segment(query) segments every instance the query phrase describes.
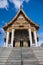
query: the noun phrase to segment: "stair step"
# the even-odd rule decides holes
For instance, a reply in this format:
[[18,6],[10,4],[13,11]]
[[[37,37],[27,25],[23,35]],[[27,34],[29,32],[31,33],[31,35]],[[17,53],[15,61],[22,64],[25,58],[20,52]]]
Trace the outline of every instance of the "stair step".
[[[23,47],[22,48],[20,47],[16,47],[12,48],[0,48],[0,65],[21,65],[21,59],[23,61],[23,65],[39,65],[40,62],[40,65],[43,64],[43,48],[34,48],[30,47],[32,48],[26,47],[27,48]],[[21,52],[22,50],[22,54],[21,56]],[[22,55],[22,59],[21,57]]]

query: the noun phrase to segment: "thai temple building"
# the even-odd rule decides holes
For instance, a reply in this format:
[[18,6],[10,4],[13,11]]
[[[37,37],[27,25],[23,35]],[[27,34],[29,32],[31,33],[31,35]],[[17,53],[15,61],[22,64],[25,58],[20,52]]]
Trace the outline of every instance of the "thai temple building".
[[4,46],[2,47],[0,47],[0,65],[43,65],[43,48],[39,46],[38,42],[39,40],[38,32],[39,28],[39,25],[34,22],[27,16],[23,10],[23,9],[20,8],[16,15],[9,23],[4,26],[3,25],[4,32],[5,30],[4,41]]
[[34,22],[27,16],[23,10],[24,9],[20,9],[14,18],[5,26],[3,26],[4,31],[5,29],[6,34],[4,36],[4,47],[34,47],[32,46],[36,47],[40,46],[38,45],[38,41],[39,37],[38,39],[38,33],[39,25]]

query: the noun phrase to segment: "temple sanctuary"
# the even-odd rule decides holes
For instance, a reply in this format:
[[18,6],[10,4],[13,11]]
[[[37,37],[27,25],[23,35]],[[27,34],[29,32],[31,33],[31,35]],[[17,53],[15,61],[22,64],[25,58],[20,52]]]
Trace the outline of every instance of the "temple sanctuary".
[[3,30],[4,29],[6,33],[4,37],[4,47],[29,47],[33,46],[37,47],[38,45],[38,33],[39,25],[38,25],[35,23],[28,17],[27,16],[23,10],[21,9],[20,9],[14,18],[5,26],[3,26]]
[[38,34],[39,26],[40,25],[38,25],[34,22],[28,17],[27,16],[24,12],[23,9],[19,9],[19,10],[16,15],[9,23],[4,26],[3,25],[4,32],[5,30],[4,41],[4,47],[0,47],[0,65],[43,65],[43,49],[41,46],[40,48],[38,44],[39,38]]

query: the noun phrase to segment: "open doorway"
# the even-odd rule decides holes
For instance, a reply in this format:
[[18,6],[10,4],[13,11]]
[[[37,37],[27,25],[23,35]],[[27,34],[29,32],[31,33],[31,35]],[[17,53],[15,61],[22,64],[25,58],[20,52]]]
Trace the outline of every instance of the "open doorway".
[[20,47],[23,47],[23,41],[20,41]]
[[[29,33],[27,29],[22,29],[21,31],[20,29],[15,30],[15,32],[14,32],[14,40],[15,40],[13,44],[13,47],[15,47],[15,44],[17,44],[17,46],[24,47],[24,46],[30,47],[30,41],[28,41],[29,40]],[[16,41],[17,43],[15,43],[15,41]],[[21,39],[23,39],[21,40]],[[18,42],[19,41],[19,42]],[[19,45],[20,44],[20,45]]]
[[15,47],[15,41],[13,41],[13,47]]
[[29,48],[30,46],[30,41],[27,41],[28,45]]

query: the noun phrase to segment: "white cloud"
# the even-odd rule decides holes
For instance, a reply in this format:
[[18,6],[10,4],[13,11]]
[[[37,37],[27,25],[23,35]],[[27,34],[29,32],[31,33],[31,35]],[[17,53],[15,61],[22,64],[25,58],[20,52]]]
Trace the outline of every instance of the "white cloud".
[[31,0],[8,0],[13,3],[16,9],[19,9],[22,4],[23,7],[23,2],[29,3],[28,2]]
[[[9,0],[10,2],[14,4],[15,8],[18,10],[22,4],[22,8],[23,6],[23,2],[29,3],[28,2],[31,0]],[[0,8],[3,8],[8,9],[9,5],[8,0],[0,0]]]
[[1,33],[5,33],[3,29],[4,28],[0,28]]
[[6,0],[0,0],[0,8],[4,8],[7,9],[8,7],[8,1]]
[[24,0],[28,3],[30,0]]

